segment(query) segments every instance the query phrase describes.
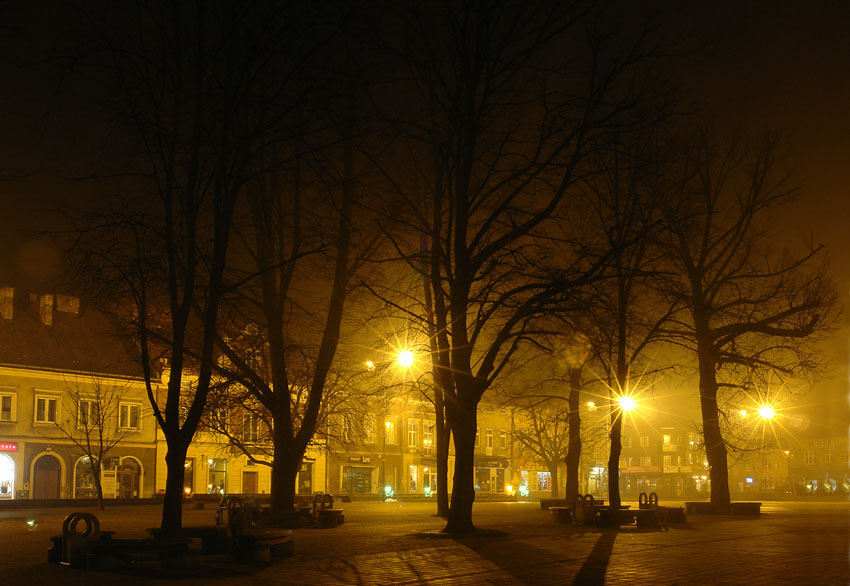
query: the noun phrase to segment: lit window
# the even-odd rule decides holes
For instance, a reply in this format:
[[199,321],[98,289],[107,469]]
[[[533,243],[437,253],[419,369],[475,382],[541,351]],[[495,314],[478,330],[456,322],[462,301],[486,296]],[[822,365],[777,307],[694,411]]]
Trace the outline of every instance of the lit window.
[[476,431],[475,441],[474,446],[476,447],[480,447],[480,428],[477,428]]
[[396,436],[396,432],[395,421],[391,420],[385,420],[385,434],[386,442],[390,444],[397,444]]
[[494,429],[486,429],[485,434],[486,448],[492,449],[494,444]]
[[643,447],[649,447],[650,443],[650,439],[649,436],[641,436],[640,439],[640,446]]
[[640,465],[643,467],[650,467],[652,464],[652,460],[650,456],[644,456],[640,457]]
[[57,423],[58,398],[39,396],[36,399],[36,405],[35,422],[40,423]]
[[140,425],[141,404],[122,403],[119,407],[119,428],[124,429],[139,429]]
[[499,432],[499,443],[500,449],[506,449],[507,447],[507,433],[504,429]]
[[418,434],[419,422],[416,420],[408,420],[408,446],[414,447],[418,445]]
[[375,419],[374,415],[367,415],[365,420],[364,427],[364,438],[366,443],[375,443]]
[[672,444],[672,436],[668,434],[664,434],[663,437],[663,443],[666,447],[667,446]]
[[804,465],[813,465],[817,463],[816,452],[812,450],[804,452]]

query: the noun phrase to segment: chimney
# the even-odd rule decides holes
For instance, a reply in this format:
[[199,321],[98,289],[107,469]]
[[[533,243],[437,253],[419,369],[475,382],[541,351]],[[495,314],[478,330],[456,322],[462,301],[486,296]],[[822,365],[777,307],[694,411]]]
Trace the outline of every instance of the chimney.
[[0,313],[3,319],[13,319],[14,293],[14,287],[2,287],[0,290]]
[[53,319],[53,314],[54,298],[52,294],[45,294],[40,296],[40,317],[44,325],[51,326]]

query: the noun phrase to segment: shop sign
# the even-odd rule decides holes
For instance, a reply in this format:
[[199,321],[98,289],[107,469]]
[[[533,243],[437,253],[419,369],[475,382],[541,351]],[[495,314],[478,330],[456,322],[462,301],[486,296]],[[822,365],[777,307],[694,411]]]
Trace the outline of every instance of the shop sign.
[[349,462],[356,463],[367,463],[367,464],[371,462],[371,456],[349,456]]
[[17,452],[17,442],[0,442],[0,451],[5,452]]

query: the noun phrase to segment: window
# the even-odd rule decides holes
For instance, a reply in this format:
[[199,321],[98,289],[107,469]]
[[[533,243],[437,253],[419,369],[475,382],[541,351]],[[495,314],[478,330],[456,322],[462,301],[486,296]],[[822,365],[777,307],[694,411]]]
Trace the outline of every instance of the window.
[[652,461],[650,456],[644,456],[640,457],[640,465],[643,467],[648,467],[652,466]]
[[668,455],[664,455],[663,458],[663,466],[668,467],[673,465],[672,462],[672,456]]
[[827,449],[824,454],[825,458],[824,459],[824,463],[827,464],[831,464],[833,461],[833,450],[831,449]]
[[88,429],[99,425],[99,406],[97,402],[93,400],[86,400],[84,399],[79,401],[78,408],[77,423],[78,427],[84,428]]
[[485,434],[486,448],[492,449],[494,445],[494,429],[486,429]]
[[625,436],[621,437],[621,443],[623,448],[631,448],[632,446],[632,440],[631,436]]
[[813,465],[817,463],[816,452],[812,450],[804,452],[804,461],[805,465]]
[[0,396],[0,421],[15,421],[15,411],[16,395],[11,393],[2,393]]
[[500,449],[506,449],[507,447],[507,432],[504,430],[500,430],[499,435],[499,445]]
[[243,442],[255,443],[260,440],[261,420],[260,416],[256,413],[248,411],[243,413],[242,438]]
[[664,434],[663,437],[663,445],[667,446],[672,445],[672,436],[668,434]]
[[385,421],[385,437],[386,443],[395,444],[397,443],[396,436],[396,432],[395,421],[389,419]]
[[408,419],[408,446],[414,447],[418,445],[418,438],[419,422],[416,420]]
[[650,439],[649,436],[641,436],[640,439],[640,446],[643,447],[649,447],[650,443]]
[[58,399],[54,397],[36,396],[36,406],[35,423],[57,423]]
[[424,441],[424,445],[426,449],[433,445],[435,424],[434,422],[426,422],[424,425],[424,435],[423,439]]
[[475,442],[474,446],[477,448],[478,447],[480,447],[480,428],[477,428],[476,431]]
[[124,429],[139,429],[140,425],[140,420],[141,404],[136,404],[123,403],[119,405],[119,428]]

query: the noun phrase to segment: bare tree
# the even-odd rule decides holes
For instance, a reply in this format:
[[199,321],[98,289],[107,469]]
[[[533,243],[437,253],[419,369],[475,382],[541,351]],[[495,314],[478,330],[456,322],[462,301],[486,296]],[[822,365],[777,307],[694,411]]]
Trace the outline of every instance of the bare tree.
[[751,150],[736,145],[718,150],[704,133],[677,173],[680,180],[674,197],[664,197],[660,204],[668,220],[664,241],[675,273],[662,287],[687,310],[668,329],[672,340],[695,355],[699,374],[699,394],[706,453],[710,468],[711,502],[718,510],[728,510],[730,502],[726,443],[721,428],[722,400],[766,371],[786,376],[800,376],[818,367],[809,345],[832,326],[837,314],[835,294],[821,259],[822,247],[808,244],[798,253],[772,246],[774,234],[770,226],[774,213],[797,192],[779,168],[775,141],[765,141]]
[[[302,65],[295,55],[316,42],[309,28],[317,12],[296,3],[261,2],[248,11],[238,2],[177,4],[141,1],[118,12],[111,4],[90,18],[102,44],[90,54],[110,85],[119,128],[125,130],[123,150],[136,158],[121,163],[122,191],[138,193],[135,198],[126,196],[85,224],[77,251],[82,253],[84,266],[102,293],[109,289],[123,306],[139,344],[149,400],[168,447],[166,458],[167,473],[162,522],[164,535],[175,535],[181,525],[183,474],[186,452],[201,418],[212,381],[219,306],[226,289],[224,277],[235,207],[247,181],[256,172],[257,153],[273,140],[290,109],[290,88]],[[168,376],[165,396],[159,397],[159,359],[167,360]]]
[[[597,274],[605,260],[576,245],[569,232],[557,235],[553,220],[565,212],[564,196],[577,181],[591,138],[619,123],[618,115],[633,106],[644,89],[639,76],[619,85],[644,54],[646,37],[619,40],[624,51],[614,58],[602,30],[592,30],[587,47],[568,44],[566,31],[577,33],[590,8],[582,4],[490,2],[479,5],[444,3],[429,11],[409,13],[408,65],[412,68],[424,115],[409,126],[408,135],[420,141],[423,177],[428,188],[427,204],[409,200],[410,228],[424,235],[429,247],[416,260],[426,267],[433,304],[435,375],[444,394],[446,413],[455,448],[454,482],[446,532],[474,531],[471,515],[474,496],[473,453],[478,403],[520,345],[537,331],[536,318]],[[554,54],[581,55],[580,64],[551,63]]]
[[[54,425],[63,435],[81,450],[89,465],[95,488],[98,505],[101,510],[105,509],[102,484],[102,476],[103,464],[110,451],[138,428],[138,420],[134,426],[131,421],[120,422],[120,399],[129,387],[129,383],[113,379],[108,380],[94,375],[75,374],[64,380],[64,390],[70,401],[63,401],[63,407],[67,416],[64,422],[57,420]],[[127,412],[123,417],[141,417],[140,411],[134,414]]]

